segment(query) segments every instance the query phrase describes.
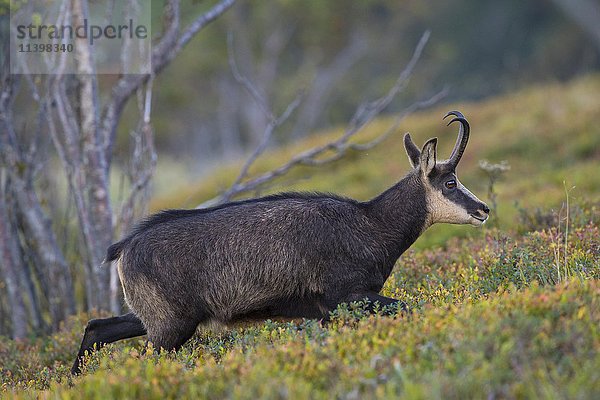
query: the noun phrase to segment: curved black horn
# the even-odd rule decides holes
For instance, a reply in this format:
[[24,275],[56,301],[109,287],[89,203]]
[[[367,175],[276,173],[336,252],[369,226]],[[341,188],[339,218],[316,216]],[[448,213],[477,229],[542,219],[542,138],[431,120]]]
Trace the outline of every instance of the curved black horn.
[[448,161],[452,166],[456,167],[462,156],[466,147],[469,138],[470,128],[469,124],[463,114],[458,111],[449,111],[444,117],[444,119],[452,115],[457,117],[453,119],[447,124],[449,125],[456,121],[460,122],[461,125],[456,143],[450,157]]

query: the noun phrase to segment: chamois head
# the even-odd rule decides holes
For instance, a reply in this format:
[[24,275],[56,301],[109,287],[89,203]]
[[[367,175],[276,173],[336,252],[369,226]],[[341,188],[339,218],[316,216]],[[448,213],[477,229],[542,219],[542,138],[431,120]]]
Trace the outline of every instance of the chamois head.
[[441,162],[436,161],[436,154],[437,138],[433,138],[427,141],[421,151],[416,147],[408,133],[404,136],[404,143],[410,162],[420,176],[426,192],[428,216],[428,225],[435,223],[469,224],[480,227],[487,219],[490,211],[487,205],[480,200],[461,184],[456,175],[456,167],[462,157],[468,141],[470,130],[469,123],[459,111],[450,111],[444,118],[455,116],[448,124],[455,122],[461,122],[457,141],[449,159]]

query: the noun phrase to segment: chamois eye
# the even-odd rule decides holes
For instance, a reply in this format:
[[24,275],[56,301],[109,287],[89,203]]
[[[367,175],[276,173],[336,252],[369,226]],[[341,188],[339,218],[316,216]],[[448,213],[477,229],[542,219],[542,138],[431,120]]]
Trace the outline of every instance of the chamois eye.
[[451,190],[456,188],[457,185],[455,180],[450,180],[445,183],[446,188]]

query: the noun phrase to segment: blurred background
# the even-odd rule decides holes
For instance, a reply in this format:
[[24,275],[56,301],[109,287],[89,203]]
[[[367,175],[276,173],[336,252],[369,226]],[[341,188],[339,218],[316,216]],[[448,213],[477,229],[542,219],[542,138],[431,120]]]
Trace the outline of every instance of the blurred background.
[[[231,32],[233,48],[239,69],[261,92],[276,113],[281,113],[299,91],[305,91],[306,99],[286,124],[278,130],[272,144],[289,142],[317,131],[346,123],[360,102],[380,96],[391,86],[409,59],[419,38],[428,29],[432,35],[408,87],[385,112],[392,113],[414,100],[430,95],[446,86],[450,89],[444,102],[478,100],[536,84],[564,81],[598,70],[600,65],[600,3],[595,0],[505,0],[415,1],[369,0],[349,2],[342,0],[278,0],[267,2],[243,0],[191,42],[188,47],[156,82],[153,121],[161,157],[175,156],[186,165],[185,170],[193,174],[204,174],[210,166],[239,156],[258,144],[267,122],[261,110],[242,86],[235,81],[227,62],[227,34]],[[203,0],[183,3],[182,19],[203,5]],[[155,17],[162,14],[158,3]],[[128,135],[121,135],[123,145]]]

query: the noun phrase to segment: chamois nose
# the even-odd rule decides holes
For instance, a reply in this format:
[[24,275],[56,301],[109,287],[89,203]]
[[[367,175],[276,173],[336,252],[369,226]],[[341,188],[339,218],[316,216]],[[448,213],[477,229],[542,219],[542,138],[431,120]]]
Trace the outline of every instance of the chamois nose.
[[490,212],[490,211],[489,207],[485,204],[483,204],[482,210],[487,214],[491,213]]

